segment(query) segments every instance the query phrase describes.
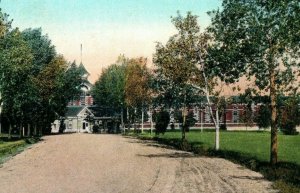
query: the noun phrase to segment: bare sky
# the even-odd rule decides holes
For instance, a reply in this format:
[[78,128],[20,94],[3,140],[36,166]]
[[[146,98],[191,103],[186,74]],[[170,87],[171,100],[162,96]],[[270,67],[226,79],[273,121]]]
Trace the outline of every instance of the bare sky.
[[219,0],[1,0],[0,5],[4,12],[8,13],[13,20],[13,27],[18,27],[22,30],[28,28],[34,28],[41,27],[44,34],[48,34],[49,37],[59,53],[64,55],[67,60],[80,62],[80,44],[83,43],[83,62],[87,69],[91,75],[90,79],[92,83],[97,79],[102,69],[113,63],[120,54],[124,54],[128,57],[137,57],[144,56],[151,60],[155,49],[155,42],[161,42],[165,43],[168,39],[176,31],[172,25],[170,17],[175,16],[178,10],[184,15],[188,10],[199,16],[199,23],[204,28],[209,24],[210,19],[206,12],[218,8],[221,3]]

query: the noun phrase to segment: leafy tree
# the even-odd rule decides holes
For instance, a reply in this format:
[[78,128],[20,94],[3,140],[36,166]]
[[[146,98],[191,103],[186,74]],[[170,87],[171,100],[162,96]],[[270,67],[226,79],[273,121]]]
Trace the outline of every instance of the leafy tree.
[[[26,41],[30,48],[33,58],[32,63],[33,67],[30,73],[33,77],[34,87],[32,87],[36,100],[31,104],[31,108],[28,109],[31,119],[32,124],[40,128],[40,136],[42,133],[42,127],[44,130],[44,132],[49,133],[51,130],[51,122],[61,114],[59,111],[58,106],[65,109],[66,107],[66,102],[61,98],[65,95],[59,91],[64,91],[64,90],[57,88],[63,85],[63,83],[59,84],[54,82],[62,81],[63,74],[66,70],[66,61],[64,65],[57,69],[57,74],[55,68],[58,57],[61,61],[65,60],[61,57],[56,55],[55,47],[51,44],[51,40],[49,39],[47,35],[42,35],[42,28],[33,29],[29,28],[22,32],[23,39]],[[49,85],[42,85],[47,82],[53,84],[51,88],[52,90],[45,93]],[[46,71],[50,71],[47,74]],[[52,71],[54,73],[51,76]],[[67,87],[70,89],[72,87]],[[60,79],[58,76],[59,73]],[[49,69],[54,68],[51,70]]]
[[47,35],[43,35],[42,33],[42,29],[40,28],[33,29],[29,28],[30,29],[25,29],[22,33],[22,35],[24,39],[28,44],[34,57],[33,60],[33,64],[34,68],[32,72],[35,76],[36,75],[48,64],[53,60],[56,55],[55,47],[51,44],[51,40],[49,39]]
[[[1,63],[0,68],[1,75],[0,77],[1,87],[0,85],[1,98],[3,105],[3,112],[9,120],[10,124],[14,124],[21,125],[19,128],[22,128],[22,124],[26,113],[26,107],[33,100],[31,90],[32,81],[30,75],[32,68],[32,55],[28,46],[17,29],[15,29],[7,34],[0,42],[0,46],[1,50],[0,55],[0,59]],[[9,135],[11,131],[11,127],[9,128]]]
[[155,118],[155,131],[156,135],[161,134],[159,133],[164,134],[166,132],[168,125],[170,121],[170,116],[168,112],[163,110],[161,111],[160,111],[154,116]]
[[266,105],[260,105],[259,108],[258,114],[256,118],[256,123],[257,123],[259,128],[267,128],[271,126],[271,120],[270,122],[271,118],[270,120],[271,116],[271,113],[269,107]]
[[[91,92],[95,102],[97,105],[105,108],[109,107],[112,111],[113,114],[121,114],[121,123],[124,128],[124,118],[128,117],[123,115],[127,113],[126,109],[125,96],[125,73],[128,59],[121,55],[116,62],[116,64],[111,64],[108,68],[103,70],[99,78],[95,83],[93,87]],[[127,118],[126,121],[127,123]]]
[[212,18],[212,26],[210,30],[214,35],[215,49],[219,54],[219,63],[220,69],[231,69],[231,74],[238,76],[246,75],[249,79],[254,78],[256,86],[261,90],[269,92],[271,112],[271,151],[270,162],[273,164],[277,163],[278,146],[277,141],[277,112],[276,101],[279,90],[287,93],[292,90],[292,86],[297,80],[299,73],[299,53],[300,40],[299,36],[300,28],[300,17],[298,17],[300,10],[300,5],[298,0],[283,1],[285,0],[271,1],[249,0],[250,1],[238,0],[223,0],[222,9],[211,12]]
[[125,101],[128,106],[136,110],[134,112],[138,111],[138,108],[141,108],[142,118],[141,116],[142,130],[143,133],[144,116],[145,106],[150,103],[151,98],[149,86],[150,77],[150,73],[146,66],[147,64],[147,59],[142,57],[141,58],[133,59],[129,59],[127,67],[126,65],[125,78]]
[[5,35],[11,27],[11,22],[12,21],[8,20],[9,15],[5,13],[2,12],[1,7],[0,9],[0,38],[4,37]]
[[[11,30],[11,21],[8,20],[8,15],[0,11],[0,81],[1,105],[3,105],[3,110],[4,116],[8,121],[10,125],[15,125],[21,129],[26,123],[30,135],[30,124],[40,128],[40,134],[42,134],[42,127],[46,133],[51,131],[51,123],[59,116],[64,115],[67,103],[73,95],[79,92],[79,87],[82,82],[80,72],[76,65],[71,65],[69,69],[67,63],[62,56],[57,55],[55,49],[47,35],[43,35],[41,29],[28,29],[21,32],[17,29]],[[23,133],[20,130],[20,135]],[[9,130],[10,133],[12,127]]]
[[[160,43],[156,44],[156,52],[153,59],[154,63],[157,68],[157,89],[164,97],[165,101],[169,101],[169,106],[175,106],[180,105],[183,109],[185,111],[188,104],[188,99],[197,92],[190,84],[199,81],[199,71],[196,65],[197,63],[199,47],[198,48],[199,40],[200,28],[197,23],[197,17],[188,12],[187,16],[184,18],[178,13],[177,17],[172,18],[172,22],[176,28],[178,33],[170,37],[165,46]],[[185,128],[182,131],[182,140],[185,140]],[[186,117],[183,113],[183,125],[186,125]]]
[[68,68],[66,62],[64,61],[65,64],[63,66],[64,71],[63,75],[59,77],[58,81],[59,81],[57,88],[57,93],[54,98],[54,101],[56,101],[57,113],[60,116],[64,116],[66,112],[66,107],[69,101],[73,99],[75,97],[79,96],[81,92],[81,86],[84,81],[83,76],[82,78],[83,74],[79,67],[78,68],[75,62],[74,62],[68,65]]
[[58,117],[58,113],[61,109],[60,108],[63,103],[64,109],[66,105],[64,101],[60,100],[60,96],[64,96],[60,88],[63,84],[62,80],[67,66],[67,63],[62,56],[57,56],[42,70],[34,80],[36,85],[38,89],[40,109],[39,110],[39,120],[38,124],[40,128],[40,134],[43,128],[45,133],[51,132],[51,123]]
[[184,112],[180,111],[176,111],[174,115],[175,118],[180,124],[181,122],[182,128],[183,129],[188,132],[190,128],[191,127],[195,125],[196,121],[195,117],[194,119],[194,115],[193,111],[187,111],[186,120],[186,122],[183,126],[183,118],[182,113]]

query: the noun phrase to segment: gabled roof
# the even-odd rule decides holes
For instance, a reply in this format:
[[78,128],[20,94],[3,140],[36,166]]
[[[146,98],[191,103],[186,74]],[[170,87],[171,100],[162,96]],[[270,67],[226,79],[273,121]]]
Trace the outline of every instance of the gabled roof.
[[65,117],[75,117],[86,107],[84,106],[69,106],[68,108],[67,106],[67,111]]
[[68,106],[67,109],[67,114],[66,112],[65,117],[76,117],[80,115],[82,111],[83,112],[85,109],[88,113],[89,114],[94,116],[93,112],[86,106]]

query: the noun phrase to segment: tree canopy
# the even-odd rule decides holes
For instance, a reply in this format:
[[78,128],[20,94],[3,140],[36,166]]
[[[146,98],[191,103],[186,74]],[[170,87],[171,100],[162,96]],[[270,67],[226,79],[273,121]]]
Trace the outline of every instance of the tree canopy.
[[[244,75],[250,79],[254,80],[258,89],[269,94],[271,102],[270,109],[271,107],[271,163],[275,164],[277,161],[277,154],[278,150],[277,143],[277,112],[276,101],[278,93],[283,93],[287,94],[298,89],[299,82],[298,78],[300,70],[299,58],[300,56],[300,20],[299,16],[300,10],[300,3],[296,0],[286,1],[282,0],[274,1],[267,1],[251,0],[247,1],[241,0],[224,0],[222,4],[223,8],[221,10],[217,10],[210,12],[212,19],[212,25],[209,30],[213,33],[214,49],[217,61],[216,64],[222,69],[229,69],[230,75],[235,75],[234,80]],[[225,79],[228,76],[224,74]]]
[[9,122],[10,126],[9,133],[13,124],[21,130],[24,124],[32,125],[39,128],[41,134],[51,132],[51,123],[57,118],[64,115],[68,101],[76,94],[80,93],[80,86],[82,82],[81,75],[79,68],[73,65],[70,66],[64,58],[56,53],[55,49],[47,35],[42,35],[42,28],[34,29],[27,29],[22,32],[17,28],[13,30],[7,14],[0,12],[0,84],[1,102],[2,110],[1,117],[5,118]]

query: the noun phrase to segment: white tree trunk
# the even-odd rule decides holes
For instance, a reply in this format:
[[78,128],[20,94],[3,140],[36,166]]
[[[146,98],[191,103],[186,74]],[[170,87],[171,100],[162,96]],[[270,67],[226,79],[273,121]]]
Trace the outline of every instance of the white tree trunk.
[[201,109],[200,114],[200,120],[201,128],[201,132],[203,132],[203,111]]
[[220,142],[219,136],[220,124],[219,117],[219,113],[217,108],[216,111],[216,123],[215,128],[216,128],[215,143],[215,149],[218,150],[219,150],[219,140]]
[[149,109],[150,111],[150,133],[152,136],[153,124],[153,118],[152,114],[151,109]]
[[215,149],[218,150],[219,150],[219,139],[220,141],[219,134],[220,123],[219,118],[218,108],[216,105],[216,116],[214,116],[212,108],[212,105],[210,101],[210,93],[208,87],[208,81],[204,71],[203,70],[203,75],[205,82],[205,90],[204,90],[205,92],[208,105],[211,117],[215,126]]

